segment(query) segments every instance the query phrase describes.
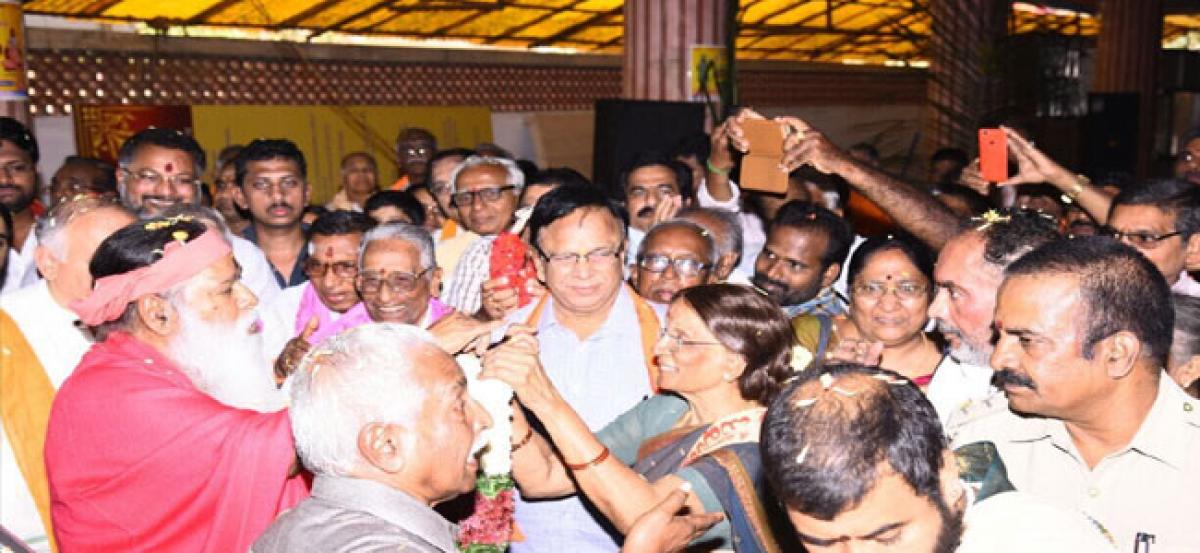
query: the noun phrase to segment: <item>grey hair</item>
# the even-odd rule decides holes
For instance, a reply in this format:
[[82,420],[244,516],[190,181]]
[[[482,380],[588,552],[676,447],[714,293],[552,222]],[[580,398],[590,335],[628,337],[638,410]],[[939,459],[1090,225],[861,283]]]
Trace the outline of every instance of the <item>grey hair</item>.
[[305,466],[315,474],[352,475],[362,462],[357,443],[360,431],[366,424],[379,423],[399,424],[413,430],[417,426],[426,394],[422,386],[416,384],[414,373],[422,357],[416,351],[423,348],[440,351],[432,335],[416,326],[390,323],[373,323],[360,326],[333,336],[314,347],[302,358],[290,382],[290,417],[298,453]]
[[[692,206],[683,208],[677,213],[676,218],[690,221],[708,229],[712,234],[717,247],[719,257],[731,252],[737,253],[739,261],[744,247],[743,229],[736,213],[717,209]],[[709,228],[704,223],[697,219],[704,217],[708,214],[724,228],[720,229]],[[725,236],[723,240],[717,241],[717,235]]]
[[518,196],[526,183],[524,174],[516,163],[509,159],[491,156],[473,155],[465,159],[454,168],[449,177],[451,185],[451,193],[457,193],[457,178],[462,171],[472,167],[486,165],[502,167],[507,173],[506,184],[516,187],[516,192]]
[[708,258],[704,260],[710,265],[710,268],[714,267],[719,259],[719,252],[714,240],[712,234],[701,226],[691,221],[682,219],[671,219],[673,220],[663,221],[653,226],[647,231],[643,240],[639,243],[637,255],[640,258],[644,253],[644,251],[652,236],[660,232],[673,228],[681,228],[695,233],[707,244],[710,254]]
[[358,261],[359,269],[362,270],[366,251],[373,242],[385,240],[400,240],[416,246],[419,251],[419,263],[422,270],[436,266],[436,258],[434,244],[430,234],[425,228],[403,223],[390,223],[374,227],[363,236],[359,252]]
[[116,200],[104,197],[79,196],[64,201],[56,205],[43,217],[36,222],[34,230],[38,245],[45,247],[55,258],[62,260],[66,257],[68,244],[63,232],[74,220],[86,213],[104,209],[111,209],[135,217],[134,212],[128,209]]
[[217,210],[202,205],[184,204],[181,203],[170,206],[162,211],[160,217],[190,216],[203,222],[209,226],[214,227],[227,237],[227,241],[233,242],[228,238],[231,234],[223,216]]

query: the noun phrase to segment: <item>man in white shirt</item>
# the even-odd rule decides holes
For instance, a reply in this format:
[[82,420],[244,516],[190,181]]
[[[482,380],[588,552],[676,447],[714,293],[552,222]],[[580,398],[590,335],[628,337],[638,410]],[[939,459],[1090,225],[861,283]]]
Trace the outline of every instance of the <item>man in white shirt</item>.
[[629,219],[629,241],[628,262],[632,263],[646,232],[657,223],[672,218],[679,209],[696,203],[691,171],[686,164],[654,151],[641,153],[628,163],[620,175],[621,191]]
[[[132,213],[114,201],[101,198],[83,197],[62,202],[40,220],[37,229],[39,244],[36,253],[37,267],[45,278],[0,299],[0,310],[15,323],[18,335],[2,337],[6,346],[21,341],[28,343],[37,363],[21,365],[19,378],[36,378],[56,389],[74,369],[91,344],[90,334],[68,307],[70,302],[88,296],[92,285],[88,264],[100,242],[117,230],[137,220]],[[49,415],[49,405],[39,405],[34,396],[17,399],[23,402],[21,418],[3,419],[5,434],[0,440],[0,523],[39,550],[49,550],[49,533],[40,516],[35,497],[45,493],[44,473],[25,475],[31,462],[37,467],[44,466],[40,450],[36,451],[36,459],[19,459],[11,443],[14,433],[20,434],[39,422],[44,427]],[[0,406],[7,403],[6,391],[24,390],[13,382],[6,381],[0,393]],[[30,491],[40,485],[39,494]],[[24,417],[36,417],[36,422]],[[0,413],[10,414],[5,408]]]
[[1200,189],[1189,181],[1173,179],[1150,181],[1123,190],[1113,199],[1106,229],[1102,230],[1132,246],[1154,263],[1172,287],[1172,292],[1200,298],[1200,286],[1186,271],[1200,269]]
[[0,117],[0,203],[8,207],[12,220],[12,228],[8,229],[10,250],[6,269],[8,274],[0,294],[8,293],[36,281],[38,277],[34,259],[36,244],[33,231],[37,216],[38,179],[36,166],[39,158],[38,144],[32,134],[24,125],[10,117]]

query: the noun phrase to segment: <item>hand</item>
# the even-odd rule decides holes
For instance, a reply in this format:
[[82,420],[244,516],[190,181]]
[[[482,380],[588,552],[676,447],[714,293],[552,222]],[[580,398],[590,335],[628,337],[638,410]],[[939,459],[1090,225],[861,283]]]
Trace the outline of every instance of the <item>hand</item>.
[[1018,133],[1007,127],[1000,127],[1006,134],[1009,151],[1017,161],[1019,169],[1018,174],[998,184],[1000,186],[1007,186],[1031,183],[1035,184],[1046,182],[1062,189],[1072,187],[1076,181],[1075,175],[1055,162],[1043,153]]
[[774,120],[783,124],[787,133],[784,143],[784,156],[781,164],[786,172],[791,172],[806,164],[811,166],[823,173],[840,174],[845,166],[850,160],[849,156],[830,141],[821,133],[802,120],[794,117],[779,117]]
[[650,226],[653,226],[665,221],[673,218],[677,213],[681,207],[682,203],[682,197],[675,195],[665,195],[655,208],[654,215]]
[[542,414],[557,401],[557,391],[540,364],[539,354],[540,348],[533,328],[525,325],[514,324],[510,326],[506,333],[506,341],[486,352],[482,358],[482,370],[478,378],[496,378],[510,385],[521,403],[537,414]]
[[[491,320],[503,319],[519,308],[519,294],[517,289],[509,284],[507,276],[485,281],[481,287],[482,306],[484,314]],[[535,301],[546,293],[546,288],[534,278],[528,278],[525,282],[526,290]]]
[[724,518],[724,513],[679,514],[684,506],[690,491],[690,484],[673,491],[660,503],[637,519],[627,535],[621,553],[672,553],[682,550],[688,544]]
[[958,180],[959,185],[969,188],[986,197],[990,191],[991,183],[982,177],[982,174],[979,168],[979,161],[977,157],[972,163],[963,169]]
[[827,361],[850,363],[855,363],[867,366],[878,366],[881,361],[884,346],[883,342],[872,342],[865,340],[845,338],[840,341],[835,349],[826,353]]
[[433,336],[442,350],[451,355],[455,355],[471,347],[486,344],[489,340],[491,332],[505,323],[503,319],[488,321],[480,321],[456,311],[439,320],[428,329]]
[[726,120],[725,125],[729,141],[735,149],[743,153],[747,152],[749,148],[749,144],[741,127],[742,122],[749,119],[757,119],[762,120],[767,118],[749,108],[743,108],[734,116]]
[[732,117],[714,128],[710,136],[710,153],[707,163],[713,167],[727,172],[733,169],[734,164],[730,147],[731,142],[729,132],[729,127]]
[[289,340],[281,353],[276,359],[274,366],[274,370],[277,384],[282,383],[296,368],[300,360],[311,348],[309,340],[318,328],[320,319],[314,315],[309,320],[299,336]]

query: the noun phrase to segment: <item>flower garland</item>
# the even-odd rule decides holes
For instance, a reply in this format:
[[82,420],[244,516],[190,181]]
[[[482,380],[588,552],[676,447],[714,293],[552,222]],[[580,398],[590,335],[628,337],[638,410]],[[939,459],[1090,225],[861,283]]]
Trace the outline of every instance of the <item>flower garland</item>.
[[481,370],[480,360],[472,354],[461,354],[455,357],[468,379],[469,394],[487,411],[493,422],[492,427],[481,435],[484,444],[473,449],[473,453],[481,448],[480,463],[481,472],[477,479],[473,513],[459,524],[459,551],[466,553],[502,553],[507,550],[513,535],[514,490],[515,485],[511,475],[512,388],[497,379],[479,380],[478,375]]

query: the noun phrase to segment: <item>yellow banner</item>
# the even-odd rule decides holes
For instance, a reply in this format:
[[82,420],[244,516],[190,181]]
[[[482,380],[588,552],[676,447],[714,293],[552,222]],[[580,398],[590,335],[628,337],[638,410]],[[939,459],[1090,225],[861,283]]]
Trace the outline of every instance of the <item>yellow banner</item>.
[[21,2],[14,0],[2,0],[0,4],[0,41],[2,41],[2,55],[0,61],[0,99],[7,100],[27,98],[25,42]]
[[211,167],[221,149],[232,144],[245,144],[256,138],[286,138],[294,141],[305,155],[309,182],[312,188],[312,204],[323,204],[337,191],[340,183],[340,161],[348,152],[365,151],[374,156],[379,165],[380,185],[385,188],[396,179],[398,174],[394,159],[394,142],[401,127],[421,127],[429,130],[438,138],[438,148],[462,147],[473,148],[481,142],[490,142],[492,138],[490,110],[486,107],[472,106],[431,107],[427,106],[360,106],[341,108],[321,106],[192,105],[192,117],[196,138],[205,150]]

